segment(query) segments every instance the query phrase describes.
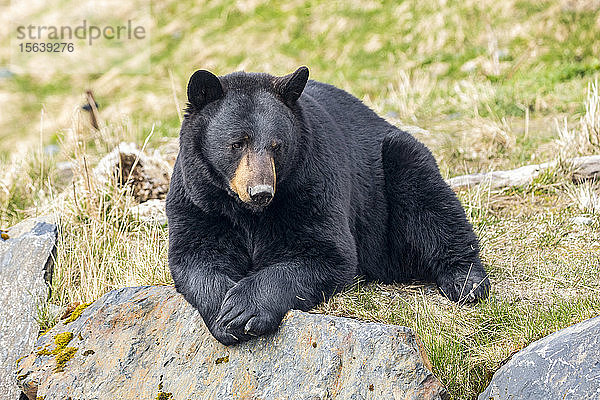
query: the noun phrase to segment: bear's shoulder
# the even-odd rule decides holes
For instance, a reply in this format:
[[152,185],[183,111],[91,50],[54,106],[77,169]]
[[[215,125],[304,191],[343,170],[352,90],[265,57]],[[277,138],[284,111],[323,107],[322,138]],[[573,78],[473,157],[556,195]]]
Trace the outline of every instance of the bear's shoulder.
[[[304,92],[307,96],[302,99],[308,111],[305,116],[309,119],[322,117],[322,112],[326,112],[332,119],[335,123],[337,128],[351,134],[352,136],[373,139],[379,142],[382,140],[382,134],[394,129],[391,125],[366,105],[359,99],[346,91],[335,86],[317,81],[310,80],[307,84],[306,88]],[[355,147],[359,147],[363,144],[361,140],[350,144]],[[316,124],[315,129],[319,130],[326,129],[328,127]]]

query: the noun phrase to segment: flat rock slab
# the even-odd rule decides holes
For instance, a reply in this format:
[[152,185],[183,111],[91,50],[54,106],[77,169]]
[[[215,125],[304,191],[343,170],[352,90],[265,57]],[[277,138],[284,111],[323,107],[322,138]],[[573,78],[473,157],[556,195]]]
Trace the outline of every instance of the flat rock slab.
[[20,392],[12,375],[18,358],[32,350],[39,333],[39,326],[36,321],[37,307],[47,299],[48,289],[45,278],[51,275],[52,253],[54,251],[57,237],[57,226],[39,219],[30,219],[12,227],[6,234],[7,239],[0,239],[0,395],[0,399],[16,400]]
[[526,399],[534,400],[539,399],[547,400],[554,399],[600,399],[600,317],[596,317],[551,334],[533,343],[512,357],[510,361],[499,369],[494,375],[490,384],[478,399],[483,400]]
[[[292,399],[438,399],[446,397],[446,392],[428,368],[426,358],[416,336],[409,328],[373,323],[363,323],[350,319],[290,311],[277,334],[259,338],[243,344],[227,347],[217,342],[206,329],[199,314],[171,287],[150,286],[111,291],[90,306],[73,322],[58,325],[38,339],[35,351],[19,362],[18,382],[30,399],[40,396],[46,400],[81,399],[245,399],[249,400]],[[72,357],[58,369],[57,356],[50,354],[57,346],[71,349]]]

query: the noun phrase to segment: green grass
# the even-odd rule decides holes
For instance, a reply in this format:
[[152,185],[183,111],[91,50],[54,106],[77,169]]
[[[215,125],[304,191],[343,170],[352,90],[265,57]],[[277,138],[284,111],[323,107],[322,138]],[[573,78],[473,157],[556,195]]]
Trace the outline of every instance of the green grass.
[[[40,326],[45,330],[57,321],[55,309],[77,302],[86,303],[115,288],[145,284],[171,284],[166,258],[167,228],[136,221],[131,214],[132,199],[116,187],[96,187],[89,170],[120,141],[133,141],[141,145],[151,132],[149,147],[155,150],[178,135],[187,79],[195,69],[206,68],[222,75],[239,69],[284,74],[303,64],[309,66],[312,78],[347,89],[394,124],[418,125],[427,131],[415,135],[432,149],[445,177],[521,166],[581,154],[598,153],[599,147],[585,137],[595,129],[593,123],[580,121],[595,96],[585,94],[589,84],[600,76],[599,6],[593,1],[441,1],[327,2],[323,0],[279,2],[219,0],[208,2],[168,1],[152,3],[153,18],[151,63],[149,75],[124,74],[118,65],[104,74],[76,75],[31,75],[16,69],[14,77],[0,78],[0,228],[8,227],[30,215],[53,211],[61,215],[60,239],[49,305],[40,306]],[[473,399],[486,386],[493,372],[510,356],[533,341],[563,327],[600,314],[600,282],[596,272],[600,256],[599,185],[592,183],[577,185],[569,181],[563,166],[543,173],[527,186],[495,191],[479,186],[458,194],[481,240],[482,254],[493,284],[491,299],[474,306],[459,306],[446,301],[432,285],[358,285],[318,308],[320,312],[410,326],[421,336],[435,372],[454,399]],[[92,89],[100,106],[101,131],[90,129],[87,114],[76,111],[84,102],[86,89]],[[60,174],[56,166],[67,159],[76,162],[74,185]],[[573,216],[591,216],[592,225],[573,225]],[[53,156],[43,154],[44,145],[57,144],[61,152]],[[8,51],[0,52],[0,66],[8,64]],[[0,45],[8,47],[10,38],[0,35]],[[77,1],[65,0],[62,6],[78,7]]]

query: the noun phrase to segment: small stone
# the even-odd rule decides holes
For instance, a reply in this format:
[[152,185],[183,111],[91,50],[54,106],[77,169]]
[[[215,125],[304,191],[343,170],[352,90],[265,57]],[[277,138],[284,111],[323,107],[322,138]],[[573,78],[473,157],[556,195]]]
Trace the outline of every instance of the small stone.
[[14,73],[8,69],[6,68],[0,68],[0,78],[12,78],[14,75]]
[[479,58],[475,58],[477,59],[472,59],[464,63],[460,68],[461,72],[470,73],[475,71],[481,62]]
[[571,223],[578,225],[589,225],[593,224],[594,221],[593,218],[581,216],[576,216],[578,217],[573,217],[570,219]]
[[167,218],[166,214],[165,205],[166,201],[161,199],[152,199],[131,208],[131,212],[133,217],[143,222],[154,223],[163,226],[167,224]]
[[66,161],[57,163],[56,168],[56,172],[58,179],[62,182],[68,182],[72,180],[74,175],[75,165],[72,161]]
[[57,145],[52,144],[48,145],[43,148],[44,154],[49,156],[53,156],[59,153],[60,149],[61,148]]

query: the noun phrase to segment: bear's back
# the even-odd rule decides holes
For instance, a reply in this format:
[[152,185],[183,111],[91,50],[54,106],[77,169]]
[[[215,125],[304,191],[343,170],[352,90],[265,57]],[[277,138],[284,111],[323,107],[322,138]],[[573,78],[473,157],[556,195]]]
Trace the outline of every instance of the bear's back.
[[354,135],[356,139],[364,139],[368,138],[373,139],[380,143],[386,133],[395,128],[393,127],[356,97],[341,89],[331,85],[316,81],[309,80],[305,89],[304,93],[308,95],[326,110],[340,128],[348,134]]
[[[347,177],[349,181],[347,187],[350,207],[347,211],[350,229],[356,240],[359,270],[362,272],[379,268],[385,264],[385,235],[387,231],[387,208],[384,192],[385,184],[382,157],[382,145],[385,135],[393,130],[397,130],[355,97],[341,89],[316,81],[309,81],[300,100],[307,106],[311,112],[304,113],[304,117],[312,121],[313,134],[322,138],[326,145],[345,153],[348,157],[348,164],[344,165],[332,160],[332,168],[341,169],[349,173]],[[336,129],[330,130],[331,126],[322,122],[327,118],[333,121]],[[323,113],[327,114],[324,118]]]

